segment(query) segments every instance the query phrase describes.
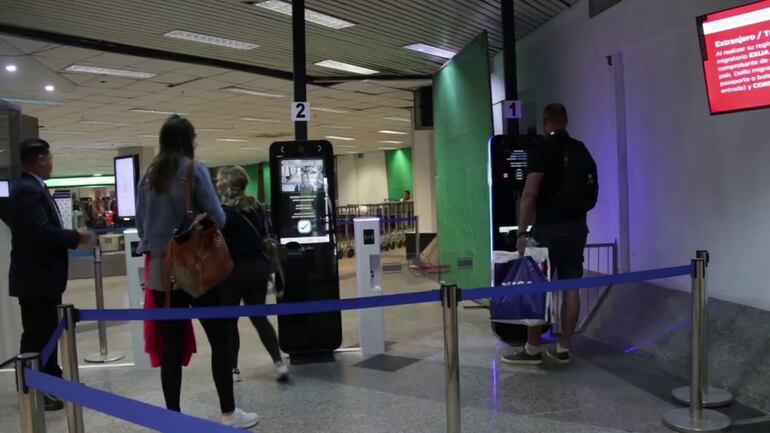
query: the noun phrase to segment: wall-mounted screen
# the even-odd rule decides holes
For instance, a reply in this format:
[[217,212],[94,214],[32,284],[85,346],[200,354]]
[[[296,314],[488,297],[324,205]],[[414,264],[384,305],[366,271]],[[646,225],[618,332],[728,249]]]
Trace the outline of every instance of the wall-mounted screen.
[[317,244],[330,242],[329,223],[327,208],[328,196],[327,192],[328,186],[325,173],[324,160],[320,158],[304,158],[302,159],[284,159],[280,161],[282,203],[284,208],[281,214],[283,218],[280,236],[282,245],[292,242],[303,244]]
[[764,0],[707,15],[698,18],[704,72],[711,114],[718,114],[766,107],[770,106],[770,0]]
[[118,217],[123,218],[134,218],[136,215],[136,188],[139,178],[139,161],[137,155],[128,155],[114,158],[115,179],[115,183]]

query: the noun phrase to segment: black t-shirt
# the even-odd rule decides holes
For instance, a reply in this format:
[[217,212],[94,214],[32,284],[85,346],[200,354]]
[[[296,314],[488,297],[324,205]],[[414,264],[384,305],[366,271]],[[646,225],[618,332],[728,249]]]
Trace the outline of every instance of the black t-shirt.
[[562,189],[565,147],[583,144],[570,137],[566,131],[561,131],[549,136],[543,141],[532,144],[528,150],[528,173],[543,173],[544,175],[538,197],[536,209],[536,221],[535,226],[539,227],[578,221],[585,221],[586,217],[585,213],[579,216],[566,214],[562,209],[560,201],[560,194]]
[[252,211],[248,212],[240,211],[231,206],[223,205],[226,216],[226,224],[222,231],[231,256],[234,259],[250,257],[263,257],[263,239],[265,235],[265,230],[264,213],[257,211]]

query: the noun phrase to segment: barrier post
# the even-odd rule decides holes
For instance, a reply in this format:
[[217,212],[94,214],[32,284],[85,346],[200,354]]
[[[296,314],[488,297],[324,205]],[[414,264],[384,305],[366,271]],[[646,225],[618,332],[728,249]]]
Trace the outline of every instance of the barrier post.
[[697,432],[722,432],[729,428],[731,421],[727,416],[715,411],[703,409],[703,402],[704,390],[701,384],[704,363],[701,357],[705,340],[703,321],[705,320],[704,302],[705,292],[705,280],[706,258],[700,257],[693,260],[694,274],[692,278],[692,331],[691,352],[692,362],[691,366],[690,407],[683,409],[674,409],[665,413],[663,417],[663,424],[670,429],[684,433]]
[[[62,337],[61,342],[63,378],[74,383],[80,383],[79,376],[76,340],[76,311],[73,305],[68,304],[58,306],[58,314],[59,320],[65,320],[65,327]],[[82,407],[70,401],[66,401],[65,406],[67,417],[68,433],[84,433],[84,422],[83,418]]]
[[[733,395],[728,391],[714,387],[709,386],[709,360],[708,303],[707,272],[710,259],[708,251],[702,250],[696,253],[696,258],[701,258],[705,260],[704,286],[703,290],[704,294],[702,304],[704,318],[702,322],[702,333],[704,336],[704,343],[701,348],[701,357],[703,364],[700,374],[700,385],[703,391],[703,406],[712,408],[726,406],[730,404],[734,401]],[[684,405],[690,405],[691,399],[691,393],[690,386],[684,386],[672,390],[672,396],[675,401]]]
[[45,417],[43,407],[43,396],[41,392],[31,387],[27,386],[24,372],[26,368],[37,371],[40,369],[40,363],[39,354],[35,353],[27,353],[18,355],[15,361],[15,368],[16,380],[19,402],[19,406],[21,433],[46,433]]
[[[124,358],[124,354],[120,352],[109,353],[106,329],[106,323],[103,321],[97,321],[99,345],[99,353],[95,353],[87,356],[84,361],[91,363],[108,363],[117,361]],[[98,243],[93,247],[94,263],[94,273],[96,301],[96,308],[100,310],[104,309],[103,271],[102,270],[103,257],[101,247]]]
[[413,258],[414,263],[421,263],[421,244],[419,228],[419,218],[416,214],[414,217],[415,247],[415,255],[414,260]]
[[441,289],[444,335],[446,413],[447,433],[460,433],[461,429],[460,394],[459,360],[458,317],[459,288],[455,285],[442,285]]

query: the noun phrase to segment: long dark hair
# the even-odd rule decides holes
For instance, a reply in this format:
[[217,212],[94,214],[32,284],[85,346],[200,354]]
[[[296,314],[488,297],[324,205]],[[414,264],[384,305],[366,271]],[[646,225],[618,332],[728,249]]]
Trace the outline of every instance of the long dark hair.
[[194,145],[196,134],[193,126],[189,120],[178,115],[173,115],[166,120],[161,129],[159,137],[159,153],[154,159],[148,171],[147,180],[152,190],[159,194],[167,191],[183,157],[194,159]]

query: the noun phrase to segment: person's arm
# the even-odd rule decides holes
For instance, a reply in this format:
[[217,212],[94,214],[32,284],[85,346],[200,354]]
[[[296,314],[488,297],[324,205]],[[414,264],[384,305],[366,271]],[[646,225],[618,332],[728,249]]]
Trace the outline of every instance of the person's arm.
[[44,194],[38,191],[30,190],[20,191],[18,196],[14,203],[16,207],[15,212],[19,217],[16,221],[16,224],[20,224],[23,232],[32,238],[31,241],[38,243],[51,245],[58,248],[75,249],[80,245],[82,241],[87,241],[87,239],[81,239],[87,236],[74,230],[68,230],[60,228],[51,221],[46,211],[50,206],[48,199]]
[[208,170],[204,164],[198,161],[194,161],[194,179],[198,180],[194,187],[194,196],[198,204],[204,212],[211,216],[220,228],[225,227],[226,221],[226,216],[221,204]]

